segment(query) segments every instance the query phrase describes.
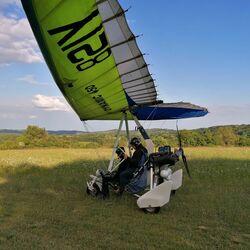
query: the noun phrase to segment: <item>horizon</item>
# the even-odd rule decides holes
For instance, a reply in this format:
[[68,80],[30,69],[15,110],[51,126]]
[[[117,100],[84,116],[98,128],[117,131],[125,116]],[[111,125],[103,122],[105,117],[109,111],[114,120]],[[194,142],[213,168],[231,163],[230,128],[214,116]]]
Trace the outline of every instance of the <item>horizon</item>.
[[[103,132],[116,131],[117,129],[118,128],[114,128],[107,130],[100,130],[92,131],[69,129],[47,129],[43,127],[38,127],[44,129],[47,131],[51,131],[55,132],[60,131],[64,131],[68,132],[73,131],[87,133]],[[202,127],[193,129],[179,128],[179,130],[195,130],[204,129],[208,129],[216,127],[220,127],[237,126],[250,126],[250,124],[227,124],[225,125],[218,125],[207,127]],[[176,127],[174,128],[163,128],[151,127],[153,128],[148,128],[145,130],[175,130],[176,132]],[[0,128],[0,131],[4,130],[15,131],[23,131],[27,129],[27,127],[25,128],[16,129]],[[125,128],[120,130],[123,132],[127,132]],[[129,131],[137,131],[137,130],[129,128]],[[38,126],[36,125],[26,125],[29,126]]]

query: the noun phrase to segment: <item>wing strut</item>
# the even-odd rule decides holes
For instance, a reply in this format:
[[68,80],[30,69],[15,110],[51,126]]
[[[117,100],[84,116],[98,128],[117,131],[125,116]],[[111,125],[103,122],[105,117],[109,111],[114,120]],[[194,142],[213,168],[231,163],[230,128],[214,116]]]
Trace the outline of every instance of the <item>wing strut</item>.
[[[112,172],[113,169],[113,165],[115,156],[115,152],[118,146],[121,132],[123,123],[125,119],[126,133],[128,142],[129,144],[130,139],[128,122],[127,117],[127,113],[125,112],[123,112],[122,118],[121,118],[118,130],[116,135],[116,139],[114,145],[111,159],[109,163],[108,170],[110,172]],[[138,129],[142,136],[145,141],[148,152],[150,154],[154,152],[154,144],[150,138],[146,131],[143,127],[139,121],[136,116],[132,115]],[[154,189],[153,188],[153,170],[151,167],[150,172],[150,190]],[[131,152],[129,148],[129,154],[131,157]]]
[[116,135],[116,139],[114,145],[111,159],[108,167],[108,171],[111,171],[112,170],[115,154],[115,152],[117,148],[119,142],[121,130],[122,128],[123,122],[125,118],[125,114],[123,114],[121,119],[120,122],[118,130]]
[[122,126],[124,121],[125,121],[126,133],[128,145],[129,151],[129,155],[131,158],[132,154],[129,146],[130,138],[128,122],[127,113],[125,112],[123,112],[122,118],[121,118],[118,130],[116,135],[116,139],[114,145],[111,159],[108,167],[108,171],[112,172],[113,168],[113,165],[115,156],[115,152],[118,146],[121,132]]
[[129,126],[128,127],[127,113],[125,113],[125,118],[126,132],[128,144],[129,154],[130,158],[132,155],[131,150],[129,146],[130,141]]

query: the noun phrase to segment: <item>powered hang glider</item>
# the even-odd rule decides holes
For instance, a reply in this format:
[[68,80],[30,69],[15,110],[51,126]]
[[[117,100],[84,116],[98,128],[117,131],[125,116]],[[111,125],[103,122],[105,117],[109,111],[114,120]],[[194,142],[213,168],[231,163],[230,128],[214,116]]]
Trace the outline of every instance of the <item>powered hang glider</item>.
[[[68,102],[82,121],[91,120],[120,120],[118,136],[124,120],[126,125],[127,133],[129,139],[127,120],[134,119],[143,137],[146,141],[149,152],[153,152],[152,142],[138,120],[149,120],[178,119],[204,116],[208,113],[207,109],[188,103],[181,102],[175,103],[164,103],[158,100],[155,85],[142,54],[137,45],[136,38],[130,29],[125,18],[124,11],[117,0],[21,0],[32,29],[44,57],[57,85]],[[174,183],[165,182],[154,189],[153,172],[151,168],[150,183],[150,189],[145,200],[139,198],[137,204],[142,208],[159,207],[165,204],[169,197],[162,198],[162,192],[173,189]],[[113,170],[114,149],[111,161],[109,165],[109,171]],[[179,183],[183,173],[171,179],[177,178]],[[93,185],[88,184],[88,188],[93,189]],[[115,148],[119,145],[116,139]],[[149,193],[155,189],[155,193]],[[152,199],[157,196],[161,198]]]

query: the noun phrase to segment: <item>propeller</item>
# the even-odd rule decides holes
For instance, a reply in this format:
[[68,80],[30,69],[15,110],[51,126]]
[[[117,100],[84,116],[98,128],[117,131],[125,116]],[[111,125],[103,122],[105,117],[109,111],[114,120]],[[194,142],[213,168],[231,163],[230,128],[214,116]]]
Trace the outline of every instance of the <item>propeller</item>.
[[186,157],[183,149],[182,146],[181,136],[178,128],[178,123],[176,123],[177,134],[178,136],[179,146],[179,150],[181,150],[182,161],[183,161],[185,168],[190,179],[192,179],[189,169]]

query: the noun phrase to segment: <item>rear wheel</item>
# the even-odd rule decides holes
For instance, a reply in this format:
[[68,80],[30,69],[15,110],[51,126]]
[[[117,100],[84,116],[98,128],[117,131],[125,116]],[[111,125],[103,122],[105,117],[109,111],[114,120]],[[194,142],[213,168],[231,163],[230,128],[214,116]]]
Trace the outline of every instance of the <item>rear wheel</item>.
[[160,207],[147,207],[149,208],[145,208],[141,209],[145,212],[144,213],[150,214],[154,214],[159,213],[160,209]]
[[87,194],[93,197],[97,197],[100,193],[100,189],[98,185],[95,183],[94,182],[92,189],[89,189],[87,186],[87,191],[86,189]]
[[171,196],[172,196],[176,194],[176,190],[171,190]]

